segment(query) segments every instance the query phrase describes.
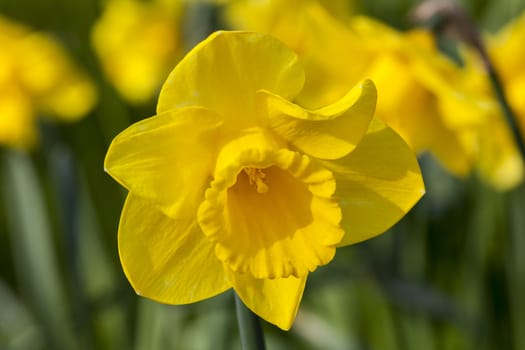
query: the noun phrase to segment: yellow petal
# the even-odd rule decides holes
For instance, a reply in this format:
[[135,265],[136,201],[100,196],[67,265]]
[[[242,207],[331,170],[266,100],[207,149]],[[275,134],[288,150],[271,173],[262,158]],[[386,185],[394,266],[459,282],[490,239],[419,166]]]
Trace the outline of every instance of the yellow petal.
[[38,132],[35,121],[35,112],[30,100],[26,94],[15,86],[7,86],[2,88],[0,95],[0,144],[21,149],[29,149],[37,143],[38,139]]
[[96,90],[89,77],[75,66],[59,43],[43,33],[32,33],[19,42],[17,49],[18,60],[16,61],[18,78],[23,85],[36,99],[46,112],[51,112],[53,116],[68,120],[78,119],[86,114],[93,106],[96,100]]
[[256,279],[248,275],[231,273],[230,277],[232,281],[234,289],[247,307],[260,317],[284,330],[290,330],[298,310],[303,293],[306,281],[306,276],[299,278],[292,277],[277,279]]
[[353,150],[365,134],[374,113],[377,95],[374,84],[369,80],[365,80],[347,93],[343,98],[331,105],[312,111],[307,110],[280,97],[265,91],[259,92],[267,107],[270,123],[272,129],[296,148],[307,154],[320,159],[335,159],[343,157]]
[[502,115],[497,114],[480,130],[479,159],[476,165],[482,178],[499,190],[510,190],[519,184],[523,179],[523,160],[515,144],[514,139]]
[[332,196],[335,190],[335,183],[331,172],[320,167],[306,156],[289,150],[272,148],[267,136],[260,132],[237,139],[226,145],[219,156],[213,182],[206,192],[206,198],[199,210],[198,217],[202,229],[209,238],[217,243],[216,254],[230,269],[237,272],[248,273],[257,278],[278,278],[292,276],[303,276],[330,261],[335,253],[335,245],[341,240],[343,233],[339,226],[340,210]]
[[169,216],[175,218],[190,218],[194,216],[201,201],[212,171],[217,129],[221,122],[221,117],[203,108],[192,107],[162,114],[136,123],[117,136],[113,141],[108,151],[105,161],[105,170],[132,193],[156,203]]
[[220,31],[213,34],[194,48],[177,66],[169,76],[162,88],[157,107],[158,113],[186,106],[198,105],[208,108],[221,114],[238,128],[248,125],[253,125],[258,118],[259,110],[256,105],[256,91],[264,89],[288,99],[293,99],[302,88],[304,81],[304,73],[295,53],[275,38],[261,34],[245,32],[224,32]]
[[[460,78],[464,76],[464,72],[450,62],[443,59],[440,66],[437,61],[431,66],[428,61],[420,60],[412,65],[412,70],[419,81],[423,85],[436,96],[442,119],[444,124],[448,127],[456,129],[462,127],[476,126],[486,121],[488,112],[490,112],[490,107],[480,97],[475,95],[478,91],[473,91],[466,86]],[[435,58],[443,58],[439,56]]]
[[473,138],[475,138],[476,130],[451,130],[442,124],[436,123],[433,128],[436,134],[430,141],[429,148],[443,166],[454,175],[466,178],[471,170],[475,160],[477,147],[474,143]]
[[19,73],[18,77],[25,88],[34,95],[39,97],[48,93],[63,81],[72,70],[71,63],[66,53],[58,42],[51,37],[43,33],[31,33],[20,40],[17,52],[20,56],[17,62]]
[[160,86],[176,63],[181,45],[180,24],[182,1],[168,1],[172,4],[164,3],[160,1],[112,0],[104,3],[105,8],[101,16],[92,28],[91,39],[92,45],[100,59],[102,67],[109,78],[123,96],[131,102],[136,103],[147,102],[152,96],[157,94]]
[[75,75],[71,75],[52,91],[40,101],[44,110],[48,110],[53,115],[65,121],[74,121],[85,115],[94,105],[97,99],[97,93],[93,84],[82,74]]
[[523,134],[525,134],[525,98],[523,98],[523,91],[525,91],[525,65],[523,65],[522,72],[518,73],[515,73],[512,79],[503,83],[506,85],[506,89],[509,101],[513,110],[516,114],[518,121],[521,125],[521,129]]
[[174,220],[166,216],[155,206],[145,200],[130,194],[127,199],[121,217],[118,236],[119,252],[124,271],[137,294],[160,302],[172,304],[186,304],[209,298],[223,292],[231,287],[222,265],[213,252],[214,245],[207,240],[195,220]]
[[419,167],[413,152],[399,136],[379,120],[374,119],[366,135],[356,149],[345,158],[335,161],[328,161],[322,162],[335,173],[337,185],[336,195],[340,198],[340,204],[343,215],[342,225],[345,230],[345,236],[339,246],[351,244],[367,239],[384,232],[408,212],[424,193],[424,187]]

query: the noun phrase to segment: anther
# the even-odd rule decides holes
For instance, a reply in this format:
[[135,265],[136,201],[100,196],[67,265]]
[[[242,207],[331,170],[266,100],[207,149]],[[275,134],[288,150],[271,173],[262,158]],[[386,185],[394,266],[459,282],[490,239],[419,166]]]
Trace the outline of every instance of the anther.
[[256,191],[261,194],[267,193],[269,191],[269,187],[265,181],[264,180],[266,176],[266,174],[259,168],[245,168],[244,170],[245,172],[248,176],[250,185],[254,185],[254,183],[256,187]]

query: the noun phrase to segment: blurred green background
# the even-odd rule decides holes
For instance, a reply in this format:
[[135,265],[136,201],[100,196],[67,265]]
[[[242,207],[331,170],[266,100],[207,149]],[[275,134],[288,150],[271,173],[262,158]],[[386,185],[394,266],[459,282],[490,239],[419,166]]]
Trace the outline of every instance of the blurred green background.
[[[74,123],[39,122],[41,145],[29,152],[0,148],[0,349],[198,349],[240,349],[232,292],[196,304],[184,306],[165,306],[137,297],[126,280],[119,263],[116,243],[118,220],[126,192],[103,171],[103,159],[108,146],[114,136],[133,122],[155,114],[155,97],[139,104],[131,104],[125,101],[106,78],[90,43],[91,29],[103,11],[103,2],[92,0],[0,0],[0,14],[56,36],[75,61],[94,80],[98,93],[98,103],[86,118]],[[263,325],[269,349],[525,349],[525,190],[522,186],[508,193],[499,193],[481,184],[474,176],[465,180],[451,178],[431,157],[422,156],[420,162],[427,189],[425,197],[402,221],[384,235],[366,242],[339,250],[334,261],[311,275],[295,325],[289,333],[267,324]],[[485,32],[497,30],[525,8],[524,0],[465,0],[460,3]],[[188,5],[182,18],[187,48],[217,28],[223,28],[217,5],[197,3]],[[410,0],[380,0],[355,3],[358,12],[378,18],[400,29],[409,28],[408,14],[417,2]]]

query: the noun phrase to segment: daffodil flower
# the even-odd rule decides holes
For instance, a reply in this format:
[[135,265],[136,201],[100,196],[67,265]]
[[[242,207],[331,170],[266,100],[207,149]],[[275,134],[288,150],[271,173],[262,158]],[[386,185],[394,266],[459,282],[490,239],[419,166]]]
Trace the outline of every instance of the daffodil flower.
[[94,26],[91,38],[92,44],[100,60],[105,73],[123,97],[133,103],[143,103],[156,94],[164,78],[169,72],[175,59],[182,47],[180,35],[180,17],[182,13],[182,1],[155,0],[146,2],[135,0],[109,0],[106,5],[104,12]]
[[97,97],[95,88],[89,78],[75,66],[59,43],[46,33],[33,31],[25,26],[4,17],[0,16],[0,78],[0,144],[21,149],[28,149],[35,145],[38,139],[38,133],[36,127],[36,118],[40,112],[47,116],[65,121],[73,121],[82,117],[94,106]]
[[365,80],[333,104],[314,110],[305,109],[292,102],[304,85],[304,73],[295,53],[273,37],[249,32],[216,32],[193,49],[170,74],[161,91],[155,116],[132,125],[115,138],[108,151],[105,162],[106,171],[129,190],[119,226],[119,252],[125,274],[138,294],[164,303],[175,304],[193,303],[216,295],[232,288],[253,312],[283,329],[290,329],[297,312],[308,274],[333,259],[337,248],[367,239],[383,232],[396,222],[417,202],[424,192],[420,171],[414,155],[402,139],[382,123],[372,119],[376,101],[376,91],[372,81]]

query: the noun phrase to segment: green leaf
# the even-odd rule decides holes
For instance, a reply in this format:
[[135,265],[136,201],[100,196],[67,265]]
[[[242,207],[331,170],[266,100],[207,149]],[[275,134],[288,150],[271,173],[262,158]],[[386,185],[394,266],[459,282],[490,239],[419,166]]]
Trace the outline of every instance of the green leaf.
[[22,291],[47,339],[49,348],[66,350],[75,349],[75,339],[71,325],[69,310],[61,279],[54,245],[41,190],[34,167],[27,155],[13,151],[6,151],[4,159],[5,163],[3,181],[4,191],[7,214],[9,232],[15,269]]

